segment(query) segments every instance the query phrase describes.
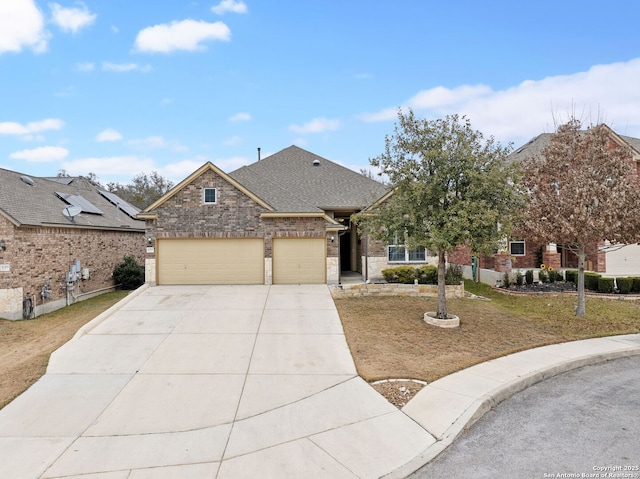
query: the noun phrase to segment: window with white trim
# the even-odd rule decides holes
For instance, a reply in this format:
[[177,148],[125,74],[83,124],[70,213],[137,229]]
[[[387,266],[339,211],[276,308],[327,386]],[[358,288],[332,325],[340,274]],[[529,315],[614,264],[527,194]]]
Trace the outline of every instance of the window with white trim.
[[216,204],[217,200],[217,192],[216,188],[204,188],[203,191],[203,204]]
[[427,250],[423,248],[408,249],[405,245],[390,245],[387,247],[388,253],[388,263],[406,263],[419,262],[421,263],[426,262]]
[[523,240],[517,240],[513,241],[509,241],[509,250],[511,255],[514,256],[523,256],[526,254],[525,241]]

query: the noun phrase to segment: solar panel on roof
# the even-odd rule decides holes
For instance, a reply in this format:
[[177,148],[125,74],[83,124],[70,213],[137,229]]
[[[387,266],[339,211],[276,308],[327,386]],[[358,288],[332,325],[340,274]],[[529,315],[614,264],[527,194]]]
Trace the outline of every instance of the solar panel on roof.
[[57,192],[55,193],[64,201],[74,206],[80,207],[84,213],[89,213],[93,214],[104,215],[102,211],[86,199],[80,195],[75,195]]
[[136,216],[140,211],[139,209],[122,199],[114,193],[102,190],[99,190],[100,194],[113,204],[119,208],[132,218]]

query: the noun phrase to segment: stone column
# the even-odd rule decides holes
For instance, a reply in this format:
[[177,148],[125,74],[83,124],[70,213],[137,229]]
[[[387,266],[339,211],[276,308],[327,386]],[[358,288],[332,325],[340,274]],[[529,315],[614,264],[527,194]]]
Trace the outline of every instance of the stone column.
[[559,270],[561,267],[561,254],[557,252],[557,245],[554,243],[549,243],[545,248],[542,254],[542,259],[547,268],[551,267],[555,270]]

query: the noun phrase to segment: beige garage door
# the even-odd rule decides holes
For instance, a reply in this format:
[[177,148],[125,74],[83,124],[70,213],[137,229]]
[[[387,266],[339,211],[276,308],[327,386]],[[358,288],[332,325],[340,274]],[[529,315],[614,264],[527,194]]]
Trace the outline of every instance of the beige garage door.
[[163,239],[158,241],[157,252],[158,284],[264,284],[264,244],[262,239]]
[[273,284],[320,284],[326,282],[326,244],[324,238],[275,238],[273,242]]

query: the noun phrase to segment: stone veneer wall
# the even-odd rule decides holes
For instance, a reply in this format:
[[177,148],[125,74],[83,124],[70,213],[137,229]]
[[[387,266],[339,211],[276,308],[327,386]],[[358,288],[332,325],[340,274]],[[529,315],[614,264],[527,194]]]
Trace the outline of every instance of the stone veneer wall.
[[[409,296],[432,297],[437,297],[438,293],[437,289],[437,285],[419,285],[388,283],[381,283],[379,284],[372,284],[330,285],[331,294],[335,298],[342,298],[360,296]],[[451,285],[446,286],[446,298],[461,298],[465,296],[464,285],[462,282],[460,285]]]
[[[37,314],[53,309],[46,304],[55,303],[58,307],[66,305],[66,286],[65,275],[76,258],[81,262],[81,268],[89,269],[89,279],[78,279],[73,291],[76,296],[93,291],[113,286],[112,274],[115,265],[122,261],[124,255],[133,255],[140,264],[144,264],[145,249],[143,232],[126,231],[94,230],[75,228],[38,227],[22,227],[14,229],[11,241],[6,241],[7,248],[0,256],[0,264],[9,265],[9,271],[0,271],[0,291],[6,291],[0,298],[0,317],[18,319],[22,317],[22,298],[29,292],[38,308]],[[41,293],[46,283],[50,284],[50,296],[43,301]],[[20,295],[19,308],[15,304],[18,293]]]

